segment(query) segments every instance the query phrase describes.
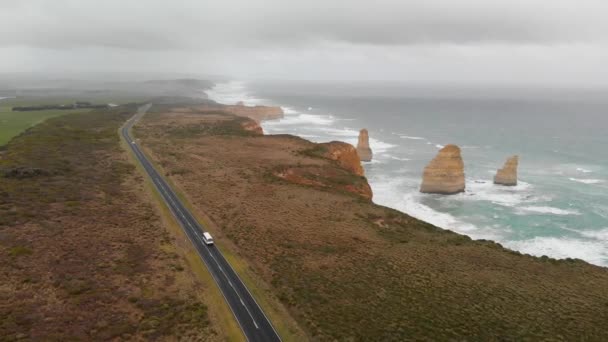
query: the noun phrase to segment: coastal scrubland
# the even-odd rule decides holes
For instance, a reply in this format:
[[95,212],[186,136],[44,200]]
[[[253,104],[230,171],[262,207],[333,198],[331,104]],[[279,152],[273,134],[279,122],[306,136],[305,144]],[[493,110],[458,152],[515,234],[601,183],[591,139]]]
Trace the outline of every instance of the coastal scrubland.
[[[158,108],[135,127],[134,132],[146,151],[187,200],[215,237],[218,247],[234,256],[255,288],[273,307],[285,310],[285,320],[295,320],[308,339],[328,341],[479,340],[485,341],[566,340],[608,340],[608,270],[574,259],[558,260],[521,254],[490,241],[478,241],[431,225],[394,210],[377,205],[348,186],[348,182],[360,182],[362,177],[346,172],[336,161],[326,158],[317,144],[289,135],[266,136],[244,129],[243,119],[222,112],[198,111],[194,108]],[[295,170],[300,177],[282,177],[286,170]]]
[[93,110],[87,113],[70,114],[49,119],[13,137],[0,154],[0,298],[0,340],[7,341],[24,339],[52,341],[93,340],[224,340],[228,338],[219,314],[227,310],[224,303],[210,299],[213,283],[209,276],[206,283],[197,273],[200,262],[192,253],[176,229],[171,228],[161,208],[157,206],[127,153],[121,146],[118,129],[136,110],[136,105],[124,105],[111,110]]

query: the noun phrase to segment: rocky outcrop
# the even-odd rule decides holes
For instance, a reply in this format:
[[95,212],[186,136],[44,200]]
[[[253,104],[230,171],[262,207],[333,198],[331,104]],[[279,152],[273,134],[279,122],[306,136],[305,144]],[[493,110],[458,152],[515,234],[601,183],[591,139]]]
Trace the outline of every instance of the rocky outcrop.
[[357,148],[357,152],[361,161],[365,161],[368,162],[372,160],[372,151],[369,145],[369,137],[367,129],[362,129],[359,134]]
[[455,145],[447,145],[439,151],[436,157],[424,169],[422,185],[419,192],[426,193],[449,194],[456,194],[465,190],[464,164],[461,155],[461,151],[459,147]]
[[264,134],[263,129],[259,124],[257,121],[244,119],[246,120],[241,123],[241,127],[246,131],[251,132],[258,135],[262,135]]
[[371,187],[365,178],[354,174],[349,170],[332,166],[304,166],[290,167],[282,168],[273,174],[278,177],[292,183],[320,188],[329,188],[354,194],[362,197],[368,200],[372,199],[373,195]]
[[328,165],[321,164],[304,166],[300,165],[296,167],[287,167],[274,174],[285,180],[298,184],[324,188],[330,188],[358,195],[366,199],[371,200],[373,195],[372,190],[364,175],[364,171],[356,149],[355,147],[347,143],[338,141],[333,141],[328,143],[314,144],[312,148],[307,150],[301,151],[302,154],[317,158],[321,158],[330,160],[335,162]]
[[323,156],[329,159],[334,160],[343,168],[350,171],[359,176],[364,176],[364,171],[358,154],[356,149],[351,145],[347,143],[338,141],[331,141],[333,142],[318,144],[325,149]]
[[496,184],[508,186],[517,186],[517,180],[518,156],[516,155],[508,158],[503,167],[503,168],[499,169],[496,174],[494,178],[494,183]]

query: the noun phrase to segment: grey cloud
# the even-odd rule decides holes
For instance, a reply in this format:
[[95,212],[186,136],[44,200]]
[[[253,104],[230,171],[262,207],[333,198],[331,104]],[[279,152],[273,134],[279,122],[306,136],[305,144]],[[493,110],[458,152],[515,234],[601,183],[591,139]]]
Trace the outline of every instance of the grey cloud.
[[0,36],[0,46],[21,45],[35,47],[60,48],[96,45],[134,49],[208,49],[211,45],[252,47],[312,44],[319,41],[339,41],[360,44],[389,45],[432,44],[443,43],[480,44],[496,42],[552,44],[566,42],[582,42],[604,40],[608,26],[600,13],[608,13],[608,5],[596,0],[581,1],[549,0],[526,1],[514,0],[481,1],[477,0],[437,0],[415,1],[411,0],[343,1],[253,1],[249,0],[235,1],[159,1],[109,0],[101,1],[79,0],[32,0],[0,3],[0,22],[5,33]]
[[608,55],[608,2],[597,0],[349,0],[225,0],[219,1],[197,0],[0,0],[0,72],[27,71],[95,71],[144,72],[153,71],[233,75],[237,77],[311,79],[376,79],[469,82],[511,82],[565,84],[608,84],[608,76],[604,65]]

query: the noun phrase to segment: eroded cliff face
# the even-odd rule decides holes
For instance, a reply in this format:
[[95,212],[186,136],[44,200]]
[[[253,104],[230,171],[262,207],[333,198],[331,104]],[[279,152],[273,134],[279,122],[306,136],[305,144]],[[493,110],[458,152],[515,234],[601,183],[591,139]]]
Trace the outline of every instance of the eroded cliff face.
[[496,174],[494,178],[494,183],[496,184],[508,186],[517,186],[517,176],[518,160],[518,156],[516,155],[508,158],[503,167],[504,168],[498,169]]
[[362,129],[359,134],[357,147],[356,149],[358,154],[361,161],[364,161],[368,162],[372,160],[372,156],[373,154],[371,149],[369,145],[369,135],[367,129]]
[[335,163],[327,164],[318,164],[291,166],[285,166],[278,169],[274,174],[278,177],[293,183],[323,188],[329,188],[358,195],[366,199],[371,200],[373,196],[372,190],[364,175],[360,160],[356,150],[353,146],[348,143],[337,141],[327,143],[315,144],[313,148],[302,151],[303,154],[330,160],[335,161]]
[[455,145],[447,145],[439,151],[436,157],[424,169],[422,185],[419,192],[426,193],[449,194],[456,194],[465,190],[464,164],[461,155],[461,151],[459,147]]
[[241,127],[246,131],[248,131],[259,135],[263,135],[264,134],[263,129],[256,120],[247,120],[241,123]]
[[364,171],[358,154],[356,149],[351,145],[347,143],[338,141],[331,141],[333,142],[318,144],[325,149],[324,157],[337,161],[340,166],[350,171],[359,176],[364,176]]
[[330,188],[358,195],[368,200],[372,199],[373,195],[371,187],[365,178],[354,174],[349,170],[338,168],[334,166],[325,166],[312,165],[308,166],[286,167],[276,171],[274,174],[278,177],[296,184],[312,186],[322,188]]

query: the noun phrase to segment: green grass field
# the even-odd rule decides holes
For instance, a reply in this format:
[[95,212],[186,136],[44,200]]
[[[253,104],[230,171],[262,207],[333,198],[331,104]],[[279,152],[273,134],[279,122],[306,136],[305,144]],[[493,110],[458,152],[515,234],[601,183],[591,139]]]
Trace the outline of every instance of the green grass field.
[[33,126],[49,118],[59,116],[70,113],[81,113],[90,111],[89,109],[73,110],[68,111],[62,110],[52,110],[23,112],[15,112],[11,111],[11,107],[4,107],[0,106],[0,146],[4,145],[12,138],[28,128]]
[[14,137],[30,127],[31,127],[50,118],[72,113],[85,113],[90,111],[90,109],[64,110],[50,110],[23,112],[13,112],[12,107],[16,106],[50,104],[69,104],[78,101],[89,101],[93,103],[112,103],[121,104],[131,102],[135,102],[142,99],[120,98],[90,98],[86,97],[78,98],[37,97],[34,98],[22,97],[24,98],[15,98],[0,100],[0,146],[5,145]]

